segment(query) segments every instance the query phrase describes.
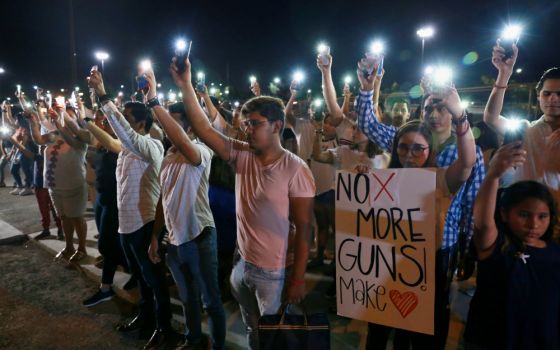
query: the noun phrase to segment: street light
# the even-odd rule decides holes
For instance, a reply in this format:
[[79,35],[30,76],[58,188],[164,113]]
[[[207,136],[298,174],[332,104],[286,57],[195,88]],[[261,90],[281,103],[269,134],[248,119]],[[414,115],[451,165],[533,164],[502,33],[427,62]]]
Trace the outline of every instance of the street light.
[[523,71],[522,68],[517,68],[516,71],[517,74],[523,73],[521,72]]
[[5,69],[1,67],[0,68],[0,74],[4,74],[5,73]]
[[95,53],[96,60],[97,59],[101,61],[102,70],[104,70],[104,61],[108,59],[110,57],[108,53],[103,51],[99,51]]
[[429,26],[425,27],[423,27],[416,31],[417,34],[422,40],[421,63],[422,67],[424,63],[424,58],[425,40],[430,38],[434,36],[435,31],[433,27]]

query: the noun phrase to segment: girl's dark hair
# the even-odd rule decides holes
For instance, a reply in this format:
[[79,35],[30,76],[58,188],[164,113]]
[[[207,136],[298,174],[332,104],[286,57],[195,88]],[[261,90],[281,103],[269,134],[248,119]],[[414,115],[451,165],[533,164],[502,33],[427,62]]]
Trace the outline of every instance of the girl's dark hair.
[[546,203],[549,208],[550,214],[550,223],[547,229],[541,239],[546,242],[551,241],[557,216],[555,201],[553,195],[546,186],[535,181],[521,181],[515,183],[504,189],[501,189],[498,195],[497,209],[495,212],[495,219],[498,230],[506,234],[506,241],[502,249],[507,252],[509,246],[513,246],[515,251],[512,253],[524,252],[526,247],[522,240],[513,234],[506,222],[503,221],[501,215],[501,209],[508,213],[514,207],[523,201],[529,198],[536,199]]
[[411,132],[416,132],[421,134],[425,138],[428,143],[429,147],[429,156],[423,166],[426,167],[432,165],[433,155],[434,150],[432,133],[426,124],[419,120],[414,120],[406,123],[399,128],[393,140],[391,155],[391,159],[388,168],[401,168],[403,167],[399,159],[398,153],[397,151],[399,139],[405,134]]

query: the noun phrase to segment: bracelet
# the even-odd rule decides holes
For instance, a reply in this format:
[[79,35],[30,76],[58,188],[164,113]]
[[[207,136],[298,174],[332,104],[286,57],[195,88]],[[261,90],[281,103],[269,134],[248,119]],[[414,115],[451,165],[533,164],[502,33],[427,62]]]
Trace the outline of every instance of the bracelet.
[[152,108],[156,106],[160,106],[160,103],[157,97],[151,98],[153,99],[148,100],[146,104],[148,108]]
[[305,280],[303,279],[292,279],[291,281],[291,285],[298,286],[305,285]]
[[99,103],[103,105],[105,103],[111,100],[110,96],[107,94],[103,95],[98,97]]
[[461,117],[457,119],[456,118],[452,118],[452,123],[456,126],[462,124],[468,120],[468,113],[467,113],[464,111]]
[[466,126],[464,131],[460,132],[459,133],[456,128],[456,134],[457,137],[461,137],[465,135],[468,131],[470,127],[470,124],[468,123],[465,124],[468,126]]
[[508,86],[506,85],[507,86],[502,86],[495,84],[494,83],[494,88],[501,89],[507,89]]

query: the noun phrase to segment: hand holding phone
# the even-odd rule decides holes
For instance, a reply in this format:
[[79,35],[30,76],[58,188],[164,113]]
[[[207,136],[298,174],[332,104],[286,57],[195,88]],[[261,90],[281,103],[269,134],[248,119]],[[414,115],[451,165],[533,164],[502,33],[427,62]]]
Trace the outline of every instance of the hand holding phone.
[[178,71],[179,75],[180,74],[184,73],[186,69],[186,65],[185,62],[188,57],[189,59],[192,42],[193,41],[186,42],[185,40],[181,39],[176,42],[175,55],[176,61],[175,61]]

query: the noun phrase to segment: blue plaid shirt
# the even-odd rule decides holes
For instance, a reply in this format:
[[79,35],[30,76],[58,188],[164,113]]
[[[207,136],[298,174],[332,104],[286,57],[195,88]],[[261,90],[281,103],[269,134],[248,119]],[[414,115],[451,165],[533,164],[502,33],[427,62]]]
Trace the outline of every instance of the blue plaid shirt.
[[[485,171],[483,153],[477,145],[476,152],[476,162],[469,178],[460,188],[454,196],[447,213],[444,228],[442,249],[448,248],[456,244],[458,240],[461,226],[463,223],[463,228],[467,235],[467,243],[472,238],[474,225],[473,218],[473,212],[474,202],[478,191],[485,176]],[[373,109],[372,98],[373,92],[369,91],[361,91],[357,101],[358,121],[358,128],[371,140],[386,151],[390,153],[392,151],[393,141],[397,131],[396,127],[383,124],[378,121]],[[456,143],[445,146],[437,155],[436,160],[437,167],[448,167],[456,160],[458,156]]]

